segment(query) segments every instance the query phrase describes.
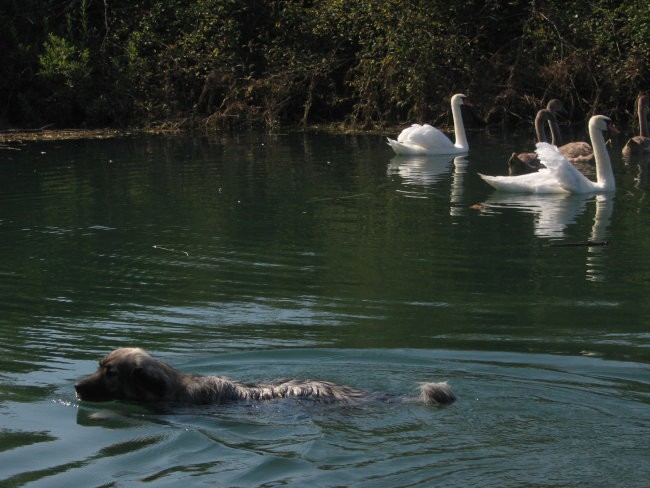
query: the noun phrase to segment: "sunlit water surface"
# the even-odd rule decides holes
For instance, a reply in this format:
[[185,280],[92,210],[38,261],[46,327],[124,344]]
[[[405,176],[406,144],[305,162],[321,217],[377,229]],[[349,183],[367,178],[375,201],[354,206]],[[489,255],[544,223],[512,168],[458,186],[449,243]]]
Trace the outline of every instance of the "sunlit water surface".
[[[647,161],[622,162],[618,140],[612,150],[618,189],[614,195],[551,197],[495,194],[476,174],[504,174],[511,151],[529,149],[529,134],[470,134],[471,154],[460,158],[396,159],[382,137],[292,133],[209,137],[138,137],[108,140],[34,143],[0,149],[0,348],[0,485],[5,486],[369,486],[539,487],[650,486],[650,312],[650,242]],[[356,405],[330,405],[294,400],[220,406],[105,404],[81,402],[74,395],[74,380],[94,370],[100,356],[120,346],[139,346],[185,372],[227,375],[247,382],[280,378],[322,378],[384,394]],[[449,380],[459,399],[452,407],[434,408],[408,401],[419,382]]]

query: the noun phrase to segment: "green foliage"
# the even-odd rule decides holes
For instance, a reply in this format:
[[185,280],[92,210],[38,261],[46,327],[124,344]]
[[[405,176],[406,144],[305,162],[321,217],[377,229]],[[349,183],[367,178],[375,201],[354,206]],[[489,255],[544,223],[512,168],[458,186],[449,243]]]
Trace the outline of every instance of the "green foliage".
[[90,77],[89,64],[89,53],[88,49],[80,50],[76,48],[64,39],[53,34],[50,34],[43,47],[43,52],[39,57],[40,70],[39,74],[48,79],[54,83],[61,83],[67,88],[72,90],[78,87],[79,83]]
[[528,120],[548,98],[562,98],[576,121],[595,111],[628,117],[637,92],[649,89],[650,4],[640,0],[572,2],[553,0],[538,2],[467,0],[169,0],[129,0],[61,2],[53,0],[2,1],[0,15],[6,28],[0,35],[0,42],[8,46],[5,65],[7,75],[0,80],[0,95],[4,96],[0,122],[117,125],[175,120],[198,120],[216,126],[258,125],[271,128],[286,124],[342,121],[361,127],[378,127],[413,120],[433,120],[447,116],[449,95],[462,90],[477,103],[480,116],[489,123]]

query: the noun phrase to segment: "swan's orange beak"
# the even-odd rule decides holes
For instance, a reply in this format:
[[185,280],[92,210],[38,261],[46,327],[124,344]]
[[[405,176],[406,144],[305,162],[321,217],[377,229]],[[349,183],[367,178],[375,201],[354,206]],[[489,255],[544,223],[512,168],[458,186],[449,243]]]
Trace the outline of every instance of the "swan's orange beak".
[[620,132],[618,128],[616,127],[614,123],[610,121],[610,122],[607,123],[607,128],[610,133],[614,135],[619,134]]

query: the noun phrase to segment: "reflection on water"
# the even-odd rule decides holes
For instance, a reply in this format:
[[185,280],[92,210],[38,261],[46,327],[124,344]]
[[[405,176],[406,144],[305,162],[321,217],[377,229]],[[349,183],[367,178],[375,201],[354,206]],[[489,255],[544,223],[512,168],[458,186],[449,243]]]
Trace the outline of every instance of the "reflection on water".
[[[586,279],[590,281],[598,281],[603,279],[601,262],[605,251],[604,247],[607,243],[607,233],[611,220],[614,204],[614,194],[581,195],[577,194],[555,195],[515,194],[495,192],[482,204],[482,209],[486,212],[502,211],[506,209],[512,209],[533,215],[535,236],[552,239],[560,239],[565,237],[567,227],[576,223],[578,218],[586,211],[587,207],[595,207],[594,218],[589,235],[585,235],[581,242],[574,243],[577,245],[584,244],[588,251],[586,259]],[[589,246],[590,241],[595,245]]]
[[[267,135],[250,133],[201,138],[154,137],[28,145],[0,156],[0,330],[3,338],[0,446],[0,483],[9,486],[129,486],[151,480],[156,485],[285,486],[548,486],[637,486],[648,477],[650,389],[648,371],[650,200],[628,167],[615,164],[619,185],[615,196],[580,197],[495,195],[475,174],[501,172],[513,137],[476,139],[471,154],[457,158],[396,159],[380,137],[301,133]],[[373,391],[412,395],[418,381],[449,380],[460,400],[448,409],[377,401],[353,408],[332,408],[307,402],[276,402],[222,406],[147,408],[118,402],[100,405],[75,400],[73,382],[96,368],[96,360],[114,347],[139,345],[185,372],[225,375],[245,381],[285,378],[323,378]],[[612,246],[554,247],[589,241],[612,241]]]
[[493,212],[497,209],[513,209],[532,214],[534,218],[534,232],[536,236],[553,239],[564,238],[566,229],[570,225],[576,223],[578,217],[584,213],[587,207],[587,203],[595,203],[595,215],[589,237],[585,236],[585,240],[596,241],[605,241],[606,232],[610,222],[613,210],[614,194],[584,195],[571,194],[559,195],[512,194],[498,192],[491,195],[482,205],[482,209],[487,212]]
[[[464,176],[468,169],[469,162],[466,154],[454,157],[450,155],[431,155],[429,156],[396,156],[391,159],[387,171],[388,175],[399,175],[404,186],[412,186],[425,187],[446,180],[450,169],[450,163],[453,162],[453,168],[450,192],[450,216],[462,216],[465,206],[463,200],[463,184]],[[414,190],[403,192],[405,196],[422,197],[427,194],[421,191]]]
[[388,175],[399,175],[405,184],[410,185],[429,185],[441,180],[448,172],[451,166],[451,161],[455,158],[451,155],[430,155],[428,156],[396,156],[391,159],[388,168]]
[[634,180],[636,188],[646,188],[648,185],[648,167],[650,164],[650,155],[644,154],[645,155],[628,156],[624,156],[623,160],[628,167],[632,168],[636,168],[637,172]]
[[454,169],[451,186],[450,199],[450,215],[455,216],[459,216],[463,214],[464,210],[467,206],[463,199],[464,177],[468,170],[469,163],[467,156],[458,156],[454,158]]
[[534,223],[534,232],[536,236],[548,238],[560,238],[564,237],[567,226],[576,222],[576,218],[584,211],[587,200],[594,196],[569,194],[547,195],[539,194],[523,194],[496,192],[489,196],[483,205],[484,211],[491,212],[506,209],[513,209],[533,215]]
[[[597,244],[607,241],[607,232],[610,224],[614,206],[613,204],[614,196],[611,194],[602,194],[595,197],[596,210],[591,234],[589,240]],[[599,281],[604,280],[604,272],[605,268],[602,261],[604,256],[605,250],[602,246],[588,246],[586,278],[591,281]]]

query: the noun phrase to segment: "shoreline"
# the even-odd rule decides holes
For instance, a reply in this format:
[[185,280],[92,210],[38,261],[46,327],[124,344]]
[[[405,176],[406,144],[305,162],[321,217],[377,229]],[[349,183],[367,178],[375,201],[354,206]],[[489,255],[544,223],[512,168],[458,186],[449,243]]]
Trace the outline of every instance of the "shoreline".
[[7,144],[14,143],[20,143],[34,141],[54,141],[84,139],[104,139],[132,135],[141,131],[135,130],[101,129],[10,129],[0,131],[0,148]]
[[[105,139],[143,134],[177,134],[201,132],[206,135],[229,132],[233,130],[203,130],[195,128],[190,129],[184,128],[152,128],[130,129],[106,129],[14,129],[0,130],[0,149],[10,149],[9,144],[20,144],[25,142],[74,140],[89,139]],[[346,134],[377,134],[382,135],[393,132],[398,133],[403,127],[399,128],[375,130],[364,130],[331,125],[315,125],[301,128],[288,127],[283,131],[319,131]]]

